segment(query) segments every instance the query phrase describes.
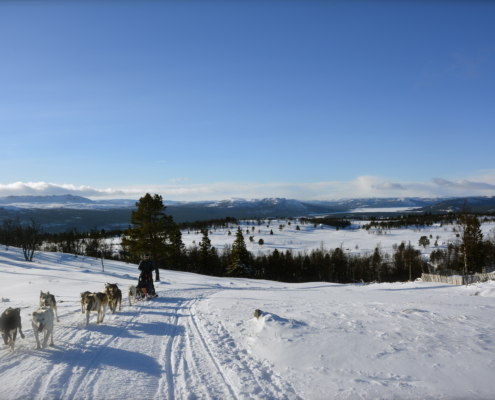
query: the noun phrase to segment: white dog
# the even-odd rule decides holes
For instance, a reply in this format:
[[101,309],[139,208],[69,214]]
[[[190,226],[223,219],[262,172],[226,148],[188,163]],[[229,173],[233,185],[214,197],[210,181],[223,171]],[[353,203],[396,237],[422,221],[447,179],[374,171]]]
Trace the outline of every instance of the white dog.
[[142,299],[144,296],[144,294],[141,289],[133,285],[129,285],[127,290],[128,296],[129,305],[132,305],[131,300],[132,299],[134,299],[134,303],[138,300]]
[[59,322],[58,314],[55,296],[51,294],[50,293],[49,291],[45,293],[44,294],[41,290],[40,297],[40,307],[49,307],[53,309],[56,317],[56,321]]
[[92,311],[97,312],[97,324],[102,323],[104,318],[108,301],[107,295],[104,293],[91,293],[85,297],[86,307],[86,312],[87,322],[86,326],[89,325],[90,312]]
[[52,308],[48,307],[39,307],[37,311],[33,312],[32,317],[32,326],[35,336],[38,350],[40,347],[39,333],[43,332],[44,334],[43,347],[46,347],[47,343],[49,337],[51,337],[50,346],[54,346],[53,338],[54,322],[54,313]]

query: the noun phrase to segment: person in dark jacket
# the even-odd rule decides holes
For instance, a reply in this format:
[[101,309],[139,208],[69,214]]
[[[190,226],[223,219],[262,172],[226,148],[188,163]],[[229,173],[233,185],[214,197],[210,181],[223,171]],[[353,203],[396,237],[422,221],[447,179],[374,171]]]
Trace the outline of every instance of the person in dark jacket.
[[158,297],[155,292],[155,289],[153,283],[153,277],[152,273],[155,269],[154,263],[150,258],[149,254],[145,254],[143,259],[139,264],[138,268],[141,272],[139,277],[139,281],[137,287],[146,289],[146,299],[154,297]]

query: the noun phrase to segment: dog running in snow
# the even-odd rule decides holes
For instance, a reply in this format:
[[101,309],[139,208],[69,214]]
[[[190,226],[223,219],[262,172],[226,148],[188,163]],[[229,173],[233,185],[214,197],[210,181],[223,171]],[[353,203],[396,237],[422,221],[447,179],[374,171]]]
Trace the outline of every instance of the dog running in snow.
[[129,285],[127,290],[128,296],[129,305],[132,305],[131,300],[132,299],[134,299],[134,303],[138,300],[144,299],[145,295],[141,288],[137,288],[137,287],[133,285]]
[[53,309],[56,317],[56,321],[59,322],[58,314],[55,296],[53,295],[48,291],[44,294],[41,290],[40,297],[40,307],[49,307]]
[[2,335],[5,345],[10,345],[10,351],[14,350],[17,331],[18,329],[22,339],[26,338],[22,331],[21,319],[20,314],[20,308],[13,309],[10,307],[4,311],[0,317],[0,331]]
[[81,313],[83,313],[83,315],[85,311],[85,307],[86,303],[85,300],[87,295],[91,294],[91,292],[87,291],[83,292],[80,293]]
[[121,311],[122,293],[120,289],[118,288],[117,283],[113,284],[107,283],[104,287],[104,293],[107,295],[109,307],[113,315],[115,312],[118,304],[119,308],[119,311]]
[[50,346],[54,346],[53,338],[54,324],[54,313],[52,307],[41,306],[43,307],[39,307],[37,311],[33,312],[32,317],[32,326],[34,333],[37,345],[37,350],[41,347],[40,345],[39,334],[42,333],[44,334],[43,344],[42,347],[45,348],[47,344],[49,337],[50,339]]
[[105,315],[106,309],[108,302],[108,298],[106,294],[100,292],[98,293],[91,293],[85,297],[86,309],[86,314],[87,322],[86,326],[89,325],[90,311],[97,312],[97,324],[102,323]]

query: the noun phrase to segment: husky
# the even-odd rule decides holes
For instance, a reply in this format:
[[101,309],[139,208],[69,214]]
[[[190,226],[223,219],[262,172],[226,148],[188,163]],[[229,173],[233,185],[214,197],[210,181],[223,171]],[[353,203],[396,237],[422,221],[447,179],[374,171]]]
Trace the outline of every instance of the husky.
[[104,318],[106,309],[108,302],[108,298],[106,294],[101,292],[99,293],[91,293],[85,297],[86,309],[86,314],[87,322],[86,326],[89,325],[90,312],[92,311],[97,312],[97,324],[102,323]]
[[13,309],[10,307],[4,311],[0,317],[0,331],[2,335],[5,345],[10,345],[10,351],[14,350],[17,331],[18,329],[23,340],[26,336],[23,334],[22,329],[20,313],[20,308]]
[[41,290],[40,297],[40,307],[49,307],[53,309],[56,317],[56,321],[59,322],[58,314],[55,296],[51,294],[50,293],[49,291],[45,293],[44,294]]
[[117,283],[113,284],[107,283],[104,288],[104,293],[107,295],[108,299],[109,306],[111,310],[112,314],[114,314],[118,304],[119,308],[119,311],[121,311],[122,293],[120,289],[118,288]]
[[134,303],[138,300],[142,299],[145,296],[141,288],[137,288],[137,287],[133,285],[129,285],[128,288],[127,293],[128,291],[128,297],[129,305],[132,305],[131,300],[132,299],[134,299]]
[[33,312],[32,317],[32,326],[34,333],[37,345],[37,350],[41,347],[40,345],[39,334],[43,332],[44,336],[43,343],[43,349],[47,344],[49,336],[51,338],[50,346],[54,346],[53,338],[54,322],[54,313],[52,307],[40,306],[37,311]]
[[86,305],[85,299],[87,295],[91,294],[91,292],[87,291],[83,292],[81,292],[80,295],[81,311],[84,315],[85,309],[85,303]]

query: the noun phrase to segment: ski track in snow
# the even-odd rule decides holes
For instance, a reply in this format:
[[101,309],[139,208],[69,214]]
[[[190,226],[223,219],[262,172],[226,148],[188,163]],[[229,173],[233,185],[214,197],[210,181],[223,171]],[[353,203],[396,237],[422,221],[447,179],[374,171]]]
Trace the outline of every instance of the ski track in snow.
[[[269,366],[255,359],[244,350],[239,348],[222,323],[209,315],[202,304],[211,295],[220,291],[213,289],[193,289],[158,292],[160,297],[148,302],[141,301],[130,307],[125,300],[122,311],[111,315],[109,308],[102,324],[96,325],[96,313],[92,313],[87,328],[85,314],[74,312],[62,314],[60,323],[55,323],[54,338],[55,346],[36,350],[33,331],[26,329],[26,340],[16,340],[15,352],[2,352],[0,356],[2,381],[16,380],[0,397],[11,399],[120,399],[124,398],[163,399],[235,399],[301,399],[290,385],[272,372]],[[185,293],[190,294],[191,298],[184,298]],[[25,329],[30,321],[24,320]]]

